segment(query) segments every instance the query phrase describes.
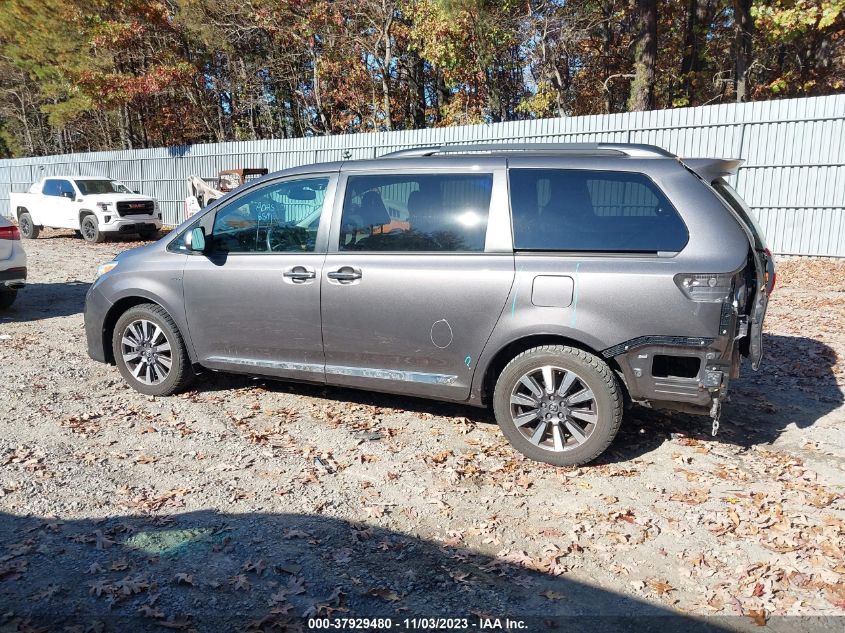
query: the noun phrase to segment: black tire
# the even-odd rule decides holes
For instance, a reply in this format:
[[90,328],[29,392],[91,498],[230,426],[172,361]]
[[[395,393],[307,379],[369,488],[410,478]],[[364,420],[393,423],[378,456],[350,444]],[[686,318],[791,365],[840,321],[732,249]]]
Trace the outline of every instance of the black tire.
[[[493,406],[496,419],[502,431],[514,448],[530,459],[558,466],[574,466],[588,463],[605,451],[616,435],[621,425],[623,406],[623,396],[615,375],[606,363],[594,355],[576,348],[560,345],[548,345],[530,349],[513,358],[498,376],[494,392]],[[520,399],[519,390],[529,391],[528,385],[521,382],[522,377],[553,366],[553,390],[550,395],[544,388],[541,396],[533,396],[539,404],[544,398],[551,401],[542,403],[543,410],[531,404],[523,409],[521,403],[512,404],[512,397]],[[581,409],[582,404],[569,405],[568,399],[592,391],[592,398],[586,404],[590,409]],[[535,409],[540,416],[519,428],[514,420],[514,410],[528,420]],[[558,395],[555,384],[563,385],[569,373],[576,376],[564,392],[569,398]],[[585,437],[580,443],[567,425],[574,422]],[[594,422],[584,423],[568,415],[573,410],[581,417],[593,415]],[[538,443],[533,443],[526,434],[534,435],[539,432]],[[547,415],[552,421],[544,421]],[[544,430],[538,431],[542,423]],[[535,382],[534,387],[541,386]]]
[[147,229],[143,229],[138,231],[139,237],[143,240],[154,240],[158,239],[159,235],[159,229],[153,229],[151,230]]
[[82,238],[82,232],[79,230],[74,230],[74,237],[77,238]]
[[36,239],[38,236],[40,231],[40,227],[34,225],[31,215],[25,211],[20,214],[18,219],[19,229],[23,237],[27,239]]
[[102,243],[105,239],[105,234],[100,231],[97,218],[92,214],[83,216],[81,223],[81,231],[83,239],[90,243]]
[[4,310],[10,308],[16,300],[17,290],[11,289],[4,289],[0,291],[0,310]]
[[[112,348],[117,366],[122,376],[133,389],[147,395],[158,396],[167,396],[181,391],[188,387],[194,379],[194,375],[183,339],[175,323],[168,313],[159,305],[150,303],[139,305],[129,309],[119,318],[115,326],[112,338]],[[159,327],[170,347],[171,366],[165,378],[156,384],[149,384],[136,377],[124,357],[123,338],[129,326],[139,321],[150,322]],[[137,362],[135,368],[139,367]]]

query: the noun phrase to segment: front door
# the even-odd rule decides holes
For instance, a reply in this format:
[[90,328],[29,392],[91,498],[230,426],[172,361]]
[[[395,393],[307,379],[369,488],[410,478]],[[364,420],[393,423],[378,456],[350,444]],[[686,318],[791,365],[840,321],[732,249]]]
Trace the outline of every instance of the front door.
[[324,200],[332,200],[336,176],[326,175],[276,181],[251,188],[219,207],[215,212],[205,253],[188,257],[183,277],[186,312],[191,340],[201,364],[210,368],[320,381],[325,380],[320,320],[320,294],[328,219],[321,223]]
[[323,336],[326,359],[326,379],[328,383],[457,400],[467,399],[476,362],[504,306],[514,275],[513,253],[485,251],[495,170],[490,173],[398,173],[348,175],[339,223],[332,229],[331,243],[324,268],[322,307]]
[[66,180],[59,180],[59,197],[54,199],[54,203],[57,208],[56,218],[59,226],[69,228],[75,228],[79,226],[79,206],[76,202],[77,193],[72,183]]

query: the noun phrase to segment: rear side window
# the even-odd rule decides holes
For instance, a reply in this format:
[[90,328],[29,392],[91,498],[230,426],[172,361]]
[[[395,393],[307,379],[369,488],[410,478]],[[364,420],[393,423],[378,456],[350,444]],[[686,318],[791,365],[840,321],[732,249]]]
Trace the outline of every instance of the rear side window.
[[629,172],[578,170],[512,169],[509,174],[514,244],[515,250],[614,252],[679,252],[688,242],[687,229],[676,210],[657,186],[646,175]]
[[44,184],[42,188],[42,194],[50,196],[60,196],[60,181],[56,180],[45,180]]
[[348,178],[342,213],[339,250],[410,252],[446,251],[451,252],[479,252],[484,250],[492,185],[492,174],[411,174],[405,175],[386,174],[380,175],[352,176]]

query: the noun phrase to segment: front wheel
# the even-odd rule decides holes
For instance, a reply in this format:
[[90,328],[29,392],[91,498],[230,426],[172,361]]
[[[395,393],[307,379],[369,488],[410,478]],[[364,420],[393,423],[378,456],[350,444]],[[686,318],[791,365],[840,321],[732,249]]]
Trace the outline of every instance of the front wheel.
[[622,396],[615,375],[606,363],[594,355],[579,349],[560,345],[550,345],[530,349],[516,356],[502,371],[496,383],[493,400],[495,416],[502,431],[514,447],[528,458],[558,466],[574,466],[590,462],[604,452],[618,432],[622,417]]
[[161,396],[171,395],[186,388],[194,378],[183,339],[176,325],[170,316],[162,307],[155,304],[142,304],[128,310],[118,320],[115,326],[112,341],[113,354],[120,373],[132,388],[146,395]]
[[82,218],[80,229],[84,240],[90,243],[102,243],[105,239],[105,235],[99,228],[96,216],[92,215],[87,215]]
[[23,237],[27,239],[35,239],[38,237],[40,230],[38,226],[34,224],[31,216],[27,211],[20,214],[18,221],[19,223],[19,229]]

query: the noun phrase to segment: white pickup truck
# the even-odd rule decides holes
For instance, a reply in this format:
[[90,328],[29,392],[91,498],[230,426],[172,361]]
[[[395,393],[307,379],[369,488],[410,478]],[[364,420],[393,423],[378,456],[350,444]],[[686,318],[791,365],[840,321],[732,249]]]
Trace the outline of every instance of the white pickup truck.
[[102,242],[108,233],[136,233],[143,239],[150,239],[157,236],[162,224],[160,210],[155,199],[135,193],[118,181],[99,177],[64,176],[45,178],[31,186],[28,193],[10,193],[10,209],[17,219],[21,234],[28,239],[35,239],[43,227],[75,229],[87,242]]

